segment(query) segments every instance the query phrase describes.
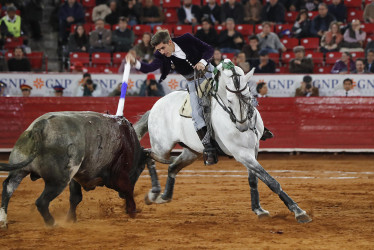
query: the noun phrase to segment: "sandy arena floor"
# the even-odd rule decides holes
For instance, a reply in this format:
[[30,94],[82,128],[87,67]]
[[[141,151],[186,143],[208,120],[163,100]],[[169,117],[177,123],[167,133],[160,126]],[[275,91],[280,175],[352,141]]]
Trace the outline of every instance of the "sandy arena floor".
[[[10,201],[8,217],[9,225],[8,230],[0,230],[0,249],[172,249],[374,249],[374,155],[328,155],[312,154],[291,156],[283,154],[262,154],[259,158],[260,163],[281,183],[283,189],[305,210],[312,216],[313,222],[306,224],[298,224],[281,200],[261,182],[259,188],[262,206],[271,212],[271,218],[259,220],[250,209],[250,195],[245,168],[233,160],[221,158],[218,165],[206,167],[199,161],[188,167],[177,177],[173,201],[167,204],[146,206],[143,200],[151,185],[147,170],[143,173],[136,186],[135,193],[137,205],[140,212],[135,219],[129,218],[124,212],[123,202],[112,189],[101,188],[88,192],[83,192],[83,200],[78,209],[78,222],[74,224],[65,223],[64,219],[68,209],[68,190],[54,200],[49,208],[59,224],[58,228],[46,228],[34,204],[43,189],[43,181],[32,182],[28,177],[24,179]],[[160,179],[163,187],[166,179],[167,166],[158,165]]]

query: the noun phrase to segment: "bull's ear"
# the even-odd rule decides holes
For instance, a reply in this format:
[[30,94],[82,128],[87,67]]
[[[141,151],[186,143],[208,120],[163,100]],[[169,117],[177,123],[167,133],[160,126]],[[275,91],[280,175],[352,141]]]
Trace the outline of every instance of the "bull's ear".
[[247,73],[244,77],[244,82],[249,82],[250,78],[253,76],[255,69],[255,67],[253,67],[251,71]]

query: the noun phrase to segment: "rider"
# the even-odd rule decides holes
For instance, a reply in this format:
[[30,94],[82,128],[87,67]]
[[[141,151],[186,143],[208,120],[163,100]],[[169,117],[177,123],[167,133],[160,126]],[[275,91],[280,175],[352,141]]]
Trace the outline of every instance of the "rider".
[[188,33],[176,38],[171,39],[169,32],[166,30],[158,30],[151,40],[151,45],[156,48],[155,59],[149,64],[137,60],[132,53],[128,53],[125,59],[134,65],[136,69],[144,73],[151,72],[161,68],[161,77],[159,83],[164,80],[172,69],[184,76],[187,80],[187,85],[189,90],[192,113],[192,117],[195,129],[204,147],[205,163],[207,165],[215,164],[217,161],[216,151],[211,142],[211,136],[208,131],[204,118],[203,113],[202,99],[198,97],[197,91],[195,87],[194,74],[194,70],[205,72],[205,77],[199,76],[198,80],[199,84],[206,78],[210,78],[213,66],[210,63],[214,52],[214,48],[198,39]]

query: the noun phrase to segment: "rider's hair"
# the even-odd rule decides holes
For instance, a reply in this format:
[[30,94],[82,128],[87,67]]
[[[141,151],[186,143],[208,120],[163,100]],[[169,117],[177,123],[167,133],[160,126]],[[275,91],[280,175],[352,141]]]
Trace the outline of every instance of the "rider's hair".
[[150,43],[152,47],[156,47],[158,45],[162,43],[167,44],[171,39],[170,35],[168,30],[165,30],[161,29],[163,30],[158,30],[152,38]]

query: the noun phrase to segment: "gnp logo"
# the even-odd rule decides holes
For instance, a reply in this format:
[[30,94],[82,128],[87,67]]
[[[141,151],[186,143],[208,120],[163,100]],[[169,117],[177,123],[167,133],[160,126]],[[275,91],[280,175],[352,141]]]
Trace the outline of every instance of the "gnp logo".
[[32,82],[34,83],[33,86],[37,89],[41,89],[44,85],[44,81],[40,78],[35,78],[37,79]]
[[178,86],[179,84],[177,83],[179,82],[174,79],[171,79],[168,83],[168,85],[170,89],[175,90]]

